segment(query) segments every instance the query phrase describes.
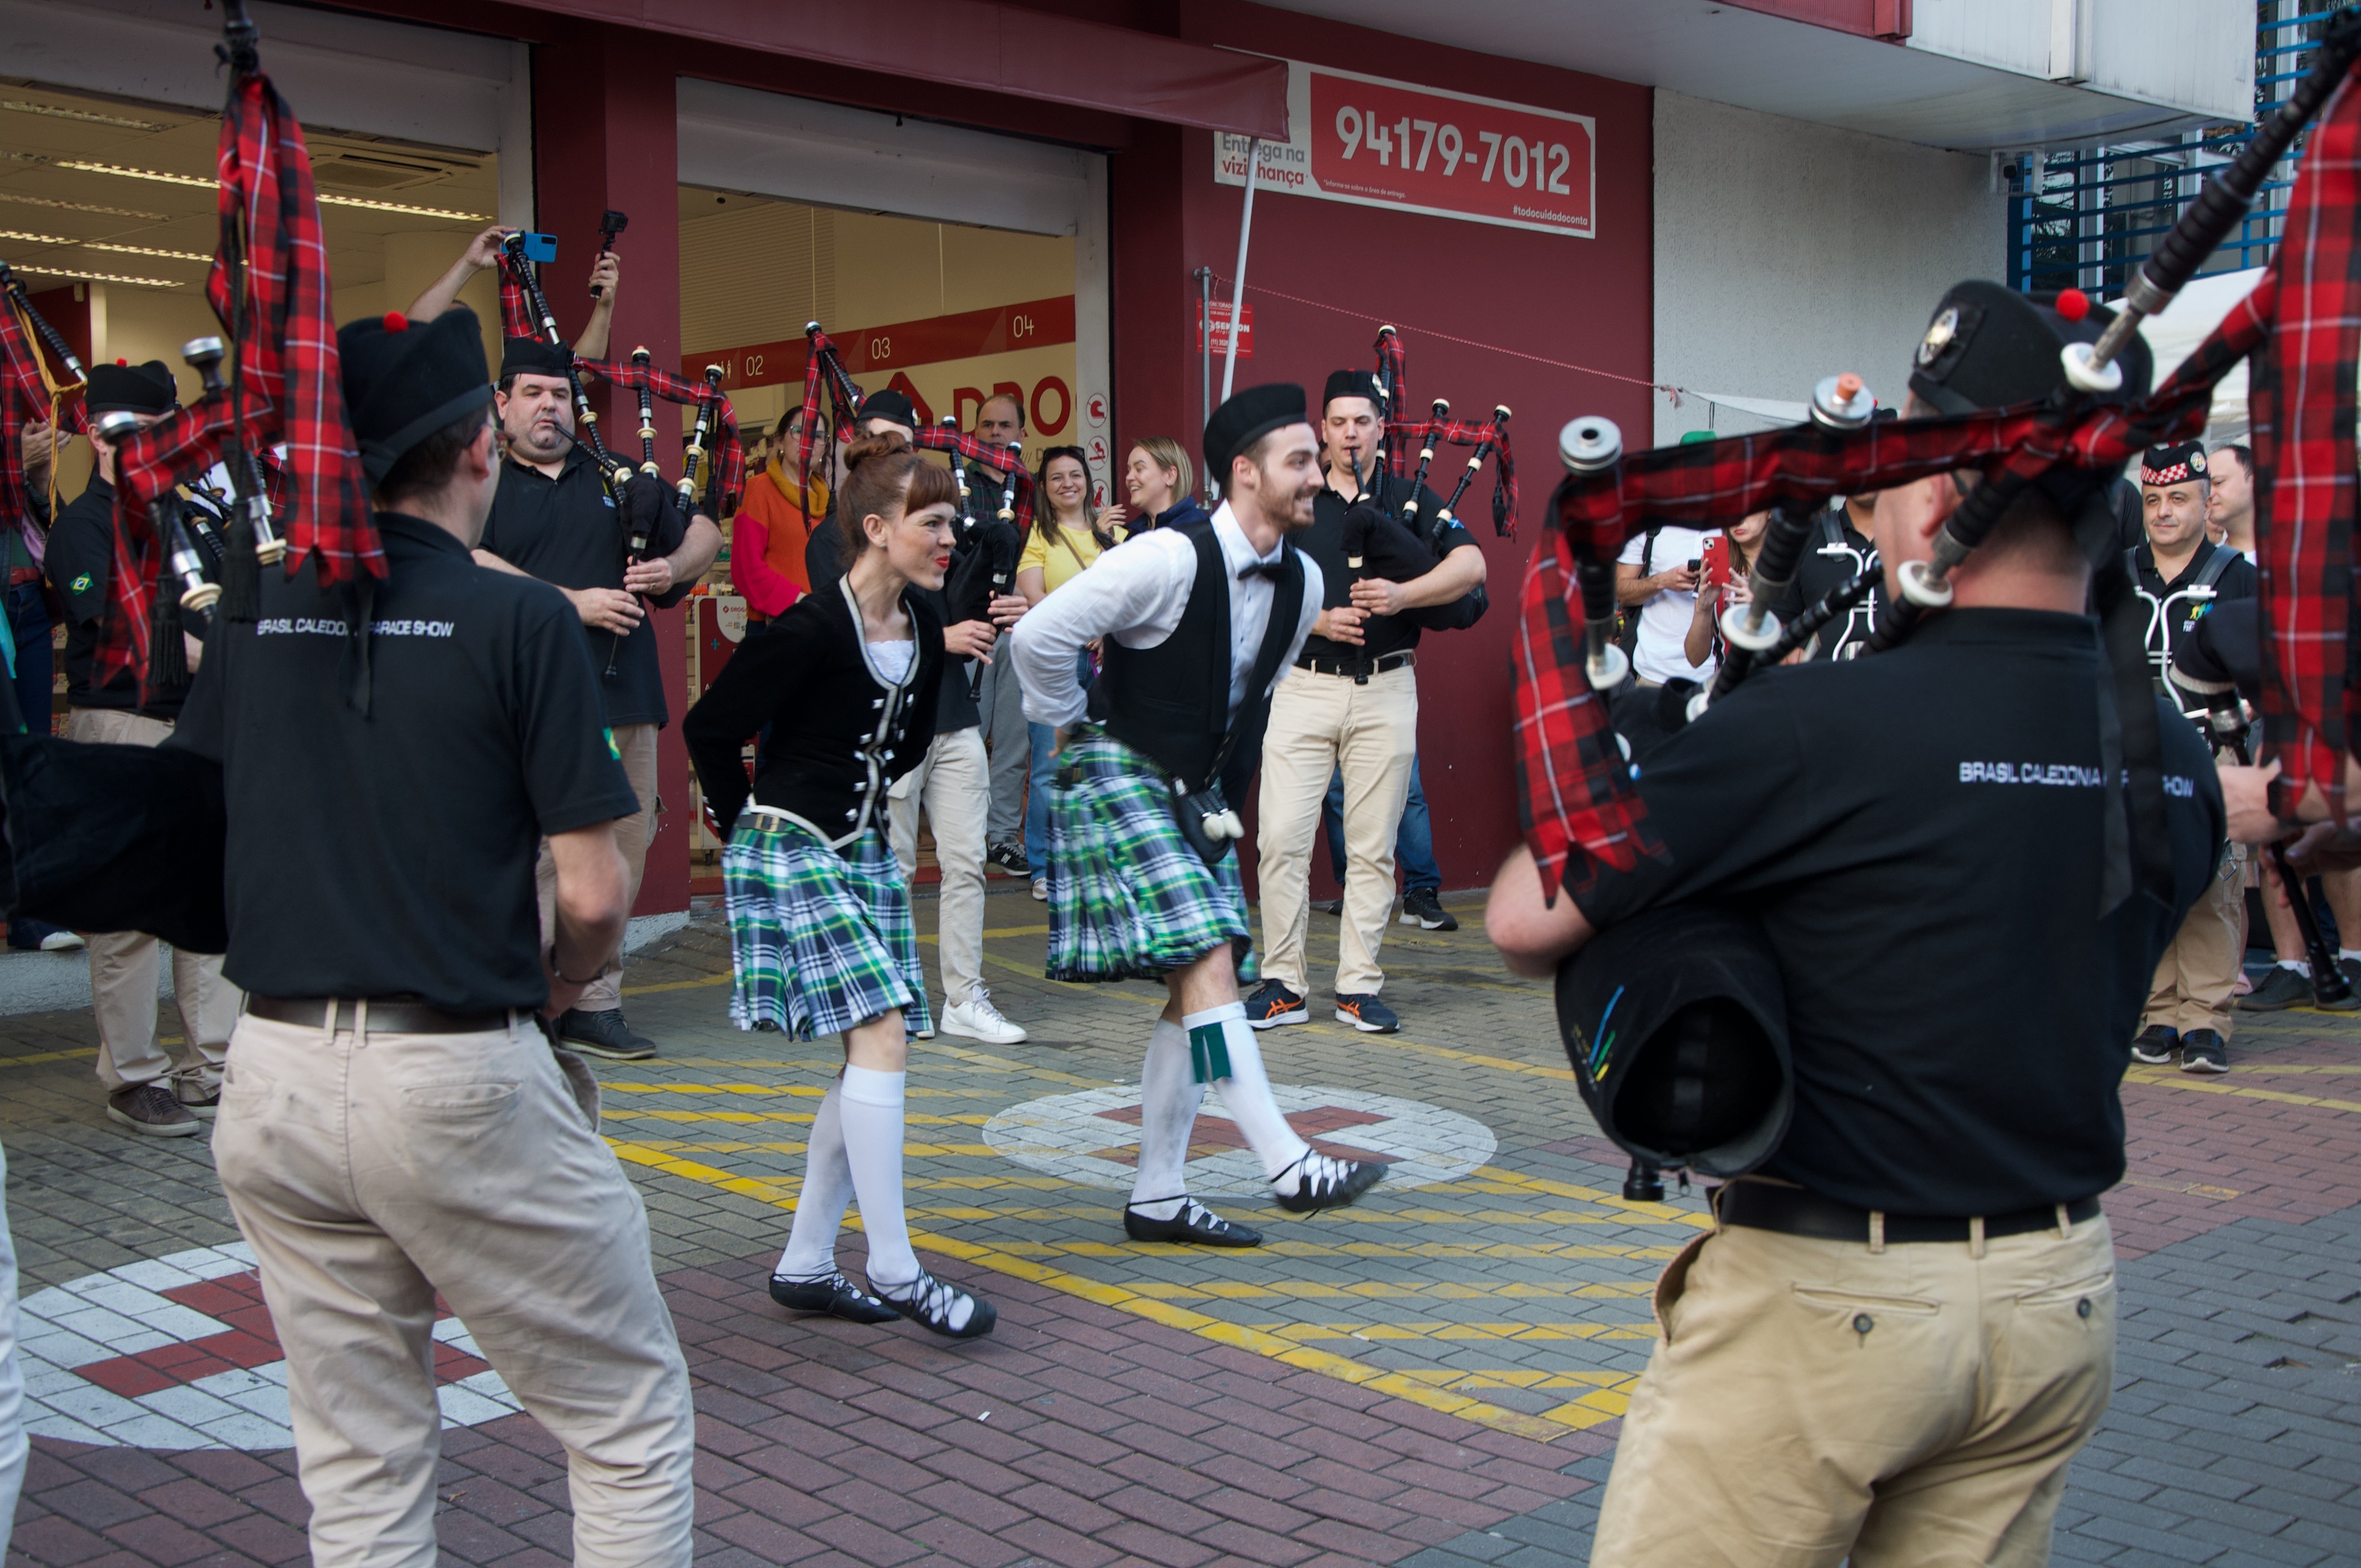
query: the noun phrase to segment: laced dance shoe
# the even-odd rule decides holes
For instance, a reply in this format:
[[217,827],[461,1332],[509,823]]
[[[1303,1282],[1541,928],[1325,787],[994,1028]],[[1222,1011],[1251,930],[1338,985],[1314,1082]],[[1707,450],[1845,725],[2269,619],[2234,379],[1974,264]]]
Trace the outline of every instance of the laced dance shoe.
[[[1375,1162],[1341,1160],[1310,1150],[1274,1180],[1275,1201],[1284,1211],[1300,1213],[1348,1205],[1382,1180],[1385,1167]],[[1296,1182],[1293,1192],[1288,1192],[1283,1186],[1291,1175]]]

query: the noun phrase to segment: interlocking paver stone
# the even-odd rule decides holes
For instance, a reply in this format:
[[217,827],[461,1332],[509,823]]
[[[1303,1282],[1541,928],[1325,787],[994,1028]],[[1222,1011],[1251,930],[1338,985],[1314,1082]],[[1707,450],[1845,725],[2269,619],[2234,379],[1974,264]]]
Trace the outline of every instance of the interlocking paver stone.
[[[1480,1127],[1489,1144],[1436,1142],[1432,1179],[1389,1181],[1352,1210],[1304,1219],[1216,1186],[1235,1136],[1211,1099],[1196,1149],[1199,1190],[1270,1238],[1258,1253],[1205,1253],[1129,1245],[1116,1223],[1135,1121],[1059,1110],[1059,1098],[1131,1084],[1159,998],[1146,986],[1060,987],[1039,978],[1043,916],[1015,884],[994,884],[986,958],[996,1001],[1036,1036],[1015,1047],[918,1042],[910,1073],[910,1223],[930,1266],[1000,1304],[996,1335],[956,1347],[911,1329],[786,1320],[762,1290],[800,1182],[804,1141],[836,1050],[727,1025],[727,936],[710,910],[630,967],[631,1017],[665,1055],[604,1068],[606,1132],[649,1208],[653,1254],[697,1387],[699,1563],[1325,1565],[1539,1568],[1585,1560],[1621,1403],[1653,1340],[1646,1293],[1656,1270],[1703,1221],[1697,1194],[1647,1206],[1620,1200],[1621,1158],[1584,1116],[1558,1050],[1545,990],[1508,980],[1476,931],[1389,934],[1388,997],[1407,1020],[1400,1036],[1366,1037],[1325,1020],[1262,1036],[1276,1082],[1312,1087],[1302,1116],[1338,1140],[1421,1137],[1421,1124]],[[2071,1473],[2055,1555],[2072,1563],[2306,1563],[2352,1558],[2361,1536],[2361,1431],[2351,1416],[2361,1339],[2361,1020],[2301,1011],[2242,1024],[2235,1074],[2202,1085],[2145,1069],[2125,1089],[2133,1173],[2107,1201],[2125,1262],[2116,1405]],[[283,1394],[262,1364],[220,1447],[191,1447],[225,1389],[175,1377],[192,1352],[125,1313],[153,1296],[89,1283],[114,1269],[143,1288],[223,1291],[247,1266],[202,1139],[135,1140],[103,1119],[85,1014],[0,1019],[1,1121],[26,1296],[71,1287],[27,1325],[37,1433],[16,1549],[38,1565],[300,1561],[306,1508],[286,1444]],[[525,1565],[569,1558],[571,1525],[562,1450],[530,1417],[482,1399],[475,1424],[446,1430],[437,1523],[452,1561]],[[269,1326],[250,1292],[178,1298],[192,1315],[236,1310],[267,1355]],[[1355,1097],[1374,1094],[1452,1113],[1390,1123]],[[111,1392],[81,1369],[126,1354],[144,1368]],[[1057,1138],[1100,1153],[1096,1176],[1042,1152]]]

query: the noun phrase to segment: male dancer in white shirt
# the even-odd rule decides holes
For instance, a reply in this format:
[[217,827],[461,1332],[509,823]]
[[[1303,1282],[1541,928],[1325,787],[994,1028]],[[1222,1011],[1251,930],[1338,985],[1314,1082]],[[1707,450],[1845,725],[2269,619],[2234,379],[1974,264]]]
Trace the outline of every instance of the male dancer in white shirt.
[[[1315,1152],[1279,1112],[1240,996],[1240,981],[1254,979],[1250,933],[1233,841],[1239,830],[1219,787],[1242,736],[1253,735],[1278,676],[1290,667],[1323,602],[1318,568],[1285,540],[1309,524],[1323,479],[1302,388],[1276,384],[1245,389],[1215,411],[1203,434],[1208,472],[1227,477],[1228,499],[1209,521],[1155,530],[1126,543],[1043,600],[1011,632],[1028,719],[1060,727],[1064,741],[1051,802],[1049,978],[1076,981],[1160,979],[1170,992],[1143,1065],[1141,1135],[1137,1179],[1124,1224],[1131,1239],[1234,1247],[1258,1245],[1260,1234],[1220,1218],[1186,1193],[1184,1172],[1191,1128],[1209,1081],[1262,1164],[1279,1207],[1298,1213],[1350,1203],[1381,1179],[1382,1167]],[[1077,652],[1100,639],[1104,668],[1087,695],[1077,679]]]

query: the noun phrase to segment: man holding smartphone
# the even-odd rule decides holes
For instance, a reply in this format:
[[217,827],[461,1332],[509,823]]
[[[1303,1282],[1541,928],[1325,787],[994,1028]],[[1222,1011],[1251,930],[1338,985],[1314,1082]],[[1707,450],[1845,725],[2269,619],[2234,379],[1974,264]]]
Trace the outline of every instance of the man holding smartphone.
[[1631,538],[1615,566],[1618,607],[1639,611],[1638,633],[1631,662],[1640,685],[1656,687],[1676,678],[1701,682],[1712,674],[1712,663],[1697,664],[1689,662],[1685,645],[1696,611],[1707,533],[1669,523]]

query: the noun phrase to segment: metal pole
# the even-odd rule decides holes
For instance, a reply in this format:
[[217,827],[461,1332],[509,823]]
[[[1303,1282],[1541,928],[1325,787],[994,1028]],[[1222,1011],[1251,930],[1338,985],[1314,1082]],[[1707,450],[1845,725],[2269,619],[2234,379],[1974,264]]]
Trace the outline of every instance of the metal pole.
[[[1209,422],[1212,410],[1211,381],[1211,337],[1212,334],[1211,292],[1213,272],[1210,267],[1201,265],[1193,274],[1200,287],[1201,433]],[[1202,476],[1204,497],[1210,503],[1218,488],[1215,477],[1209,473]]]
[[1246,190],[1235,275],[1229,333],[1225,347],[1222,398],[1225,402],[1232,394],[1238,339],[1241,328],[1244,281],[1247,259],[1255,191],[1258,181],[1259,137],[1249,137]]

